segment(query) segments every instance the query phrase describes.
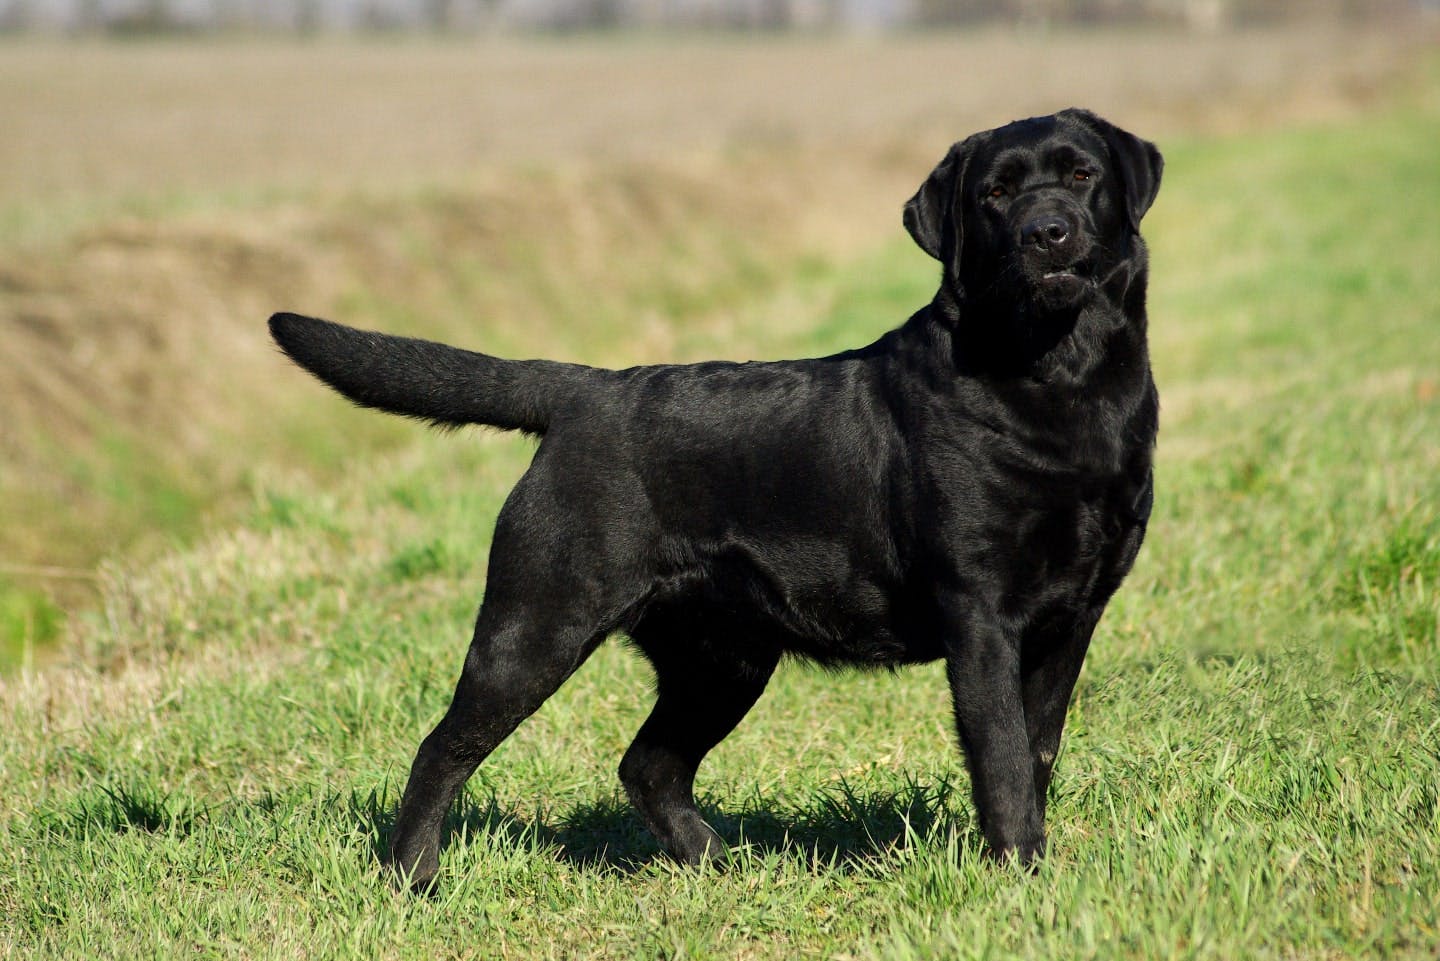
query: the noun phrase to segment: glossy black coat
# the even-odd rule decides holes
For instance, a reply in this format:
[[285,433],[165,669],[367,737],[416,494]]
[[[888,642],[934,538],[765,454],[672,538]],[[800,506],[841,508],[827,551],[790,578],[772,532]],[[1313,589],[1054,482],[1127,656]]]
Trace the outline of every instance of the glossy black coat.
[[833,666],[889,667],[944,658],[982,829],[994,853],[1028,860],[1043,853],[1047,788],[1071,693],[1096,621],[1135,559],[1149,514],[1158,405],[1146,348],[1146,252],[1137,227],[1158,191],[1162,163],[1156,148],[1084,111],[1071,110],[981,133],[956,144],[905,208],[905,226],[944,269],[934,301],[868,347],[816,360],[639,367],[619,372],[543,361],[512,361],[282,313],[270,320],[275,339],[296,361],[358,403],[447,425],[477,423],[527,431],[544,439],[496,521],[485,599],[452,705],[420,748],[397,816],[390,861],[414,886],[426,887],[436,871],[444,814],[474,768],[614,631],[627,634],[656,668],[656,707],[621,762],[621,781],[647,824],[675,858],[693,863],[724,849],[696,809],[691,788],[699,762],[742,718],[787,653]]

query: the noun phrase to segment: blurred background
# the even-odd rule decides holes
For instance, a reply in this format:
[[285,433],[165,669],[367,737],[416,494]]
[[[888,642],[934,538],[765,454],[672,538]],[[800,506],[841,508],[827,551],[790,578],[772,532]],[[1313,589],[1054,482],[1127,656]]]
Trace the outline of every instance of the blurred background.
[[1326,19],[1367,21],[1404,15],[1410,6],[1436,8],[1433,0],[1220,0],[6,0],[0,7],[0,25],[11,31],[39,30],[137,35],[161,33],[387,31],[425,30],[450,33],[475,33],[493,30],[587,31],[601,29],[842,30],[963,25],[1001,22],[1031,25],[1164,23],[1211,31],[1222,27]]
[[[275,485],[326,484],[416,441],[415,426],[356,415],[278,358],[263,329],[268,313],[284,308],[451,341],[509,356],[546,356],[606,365],[810,353],[881,333],[922,302],[933,271],[900,232],[899,208],[954,139],[1015,118],[1081,104],[1161,144],[1172,158],[1166,181],[1185,183],[1185,146],[1347,119],[1435,88],[1437,5],[1433,0],[796,0],[0,0],[0,595],[0,640],[10,662],[54,646],[72,613],[94,612],[110,569],[142,569],[148,560],[273,507]],[[815,334],[839,280],[879,258],[898,278],[895,297],[838,335]]]

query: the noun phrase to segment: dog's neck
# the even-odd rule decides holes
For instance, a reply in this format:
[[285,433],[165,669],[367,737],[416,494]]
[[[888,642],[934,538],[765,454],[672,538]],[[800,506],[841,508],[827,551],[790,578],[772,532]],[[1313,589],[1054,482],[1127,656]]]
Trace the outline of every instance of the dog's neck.
[[1053,388],[1084,389],[1101,371],[1120,365],[1148,366],[1145,305],[1147,272],[1142,258],[1138,264],[1131,260],[1102,280],[1100,292],[1085,306],[1067,314],[1037,315],[1026,305],[982,300],[967,296],[960,283],[943,283],[928,307],[913,317],[911,322],[933,328],[924,335],[934,360],[950,365],[952,375],[1017,386],[1025,383]]
[[1020,365],[1012,355],[998,360],[983,352],[995,345],[965,334],[981,319],[968,315],[963,304],[938,298],[893,334],[898,340],[899,375],[913,383],[919,378],[928,385],[932,411],[944,411],[953,403],[956,411],[1006,411],[994,422],[1021,433],[1040,423],[1068,438],[1063,447],[1048,451],[1046,463],[1068,476],[1111,477],[1118,473],[1140,477],[1149,470],[1149,448],[1138,452],[1116,438],[1114,423],[1134,425],[1122,437],[1154,435],[1158,413],[1145,336],[1143,311],[1127,321],[1123,312],[1095,305],[1079,312],[1072,330],[1040,356]]

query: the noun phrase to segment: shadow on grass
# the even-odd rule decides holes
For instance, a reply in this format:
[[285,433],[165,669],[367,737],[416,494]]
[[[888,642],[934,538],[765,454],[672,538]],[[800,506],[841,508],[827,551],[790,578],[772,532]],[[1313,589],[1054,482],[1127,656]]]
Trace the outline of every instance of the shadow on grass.
[[[857,788],[843,781],[785,807],[768,806],[757,796],[735,812],[700,803],[701,816],[722,836],[736,858],[776,856],[804,859],[814,871],[853,871],[888,858],[911,845],[928,842],[948,825],[957,824],[961,845],[980,844],[980,834],[971,827],[962,794],[948,780],[929,786],[908,780],[898,788]],[[529,819],[502,808],[493,798],[475,798],[467,792],[448,815],[444,849],[480,844],[529,849],[538,857],[553,857],[586,870],[631,874],[666,856],[632,807],[621,796],[613,795],[580,805],[553,821],[542,814]],[[381,859],[389,845],[397,804],[373,793],[353,801],[353,813],[371,839],[375,856]]]
[[206,821],[209,811],[190,794],[168,792],[142,778],[92,786],[81,792],[67,804],[54,810],[37,812],[41,833],[79,840],[93,835],[139,833],[177,837],[187,837]]

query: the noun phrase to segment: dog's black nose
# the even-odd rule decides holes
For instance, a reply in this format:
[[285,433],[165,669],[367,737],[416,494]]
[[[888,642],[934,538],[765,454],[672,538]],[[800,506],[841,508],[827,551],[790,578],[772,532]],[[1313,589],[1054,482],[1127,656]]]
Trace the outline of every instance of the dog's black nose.
[[1025,246],[1033,245],[1043,250],[1063,246],[1071,237],[1074,229],[1067,219],[1059,215],[1045,215],[1031,220],[1023,225],[1020,232],[1021,243]]

